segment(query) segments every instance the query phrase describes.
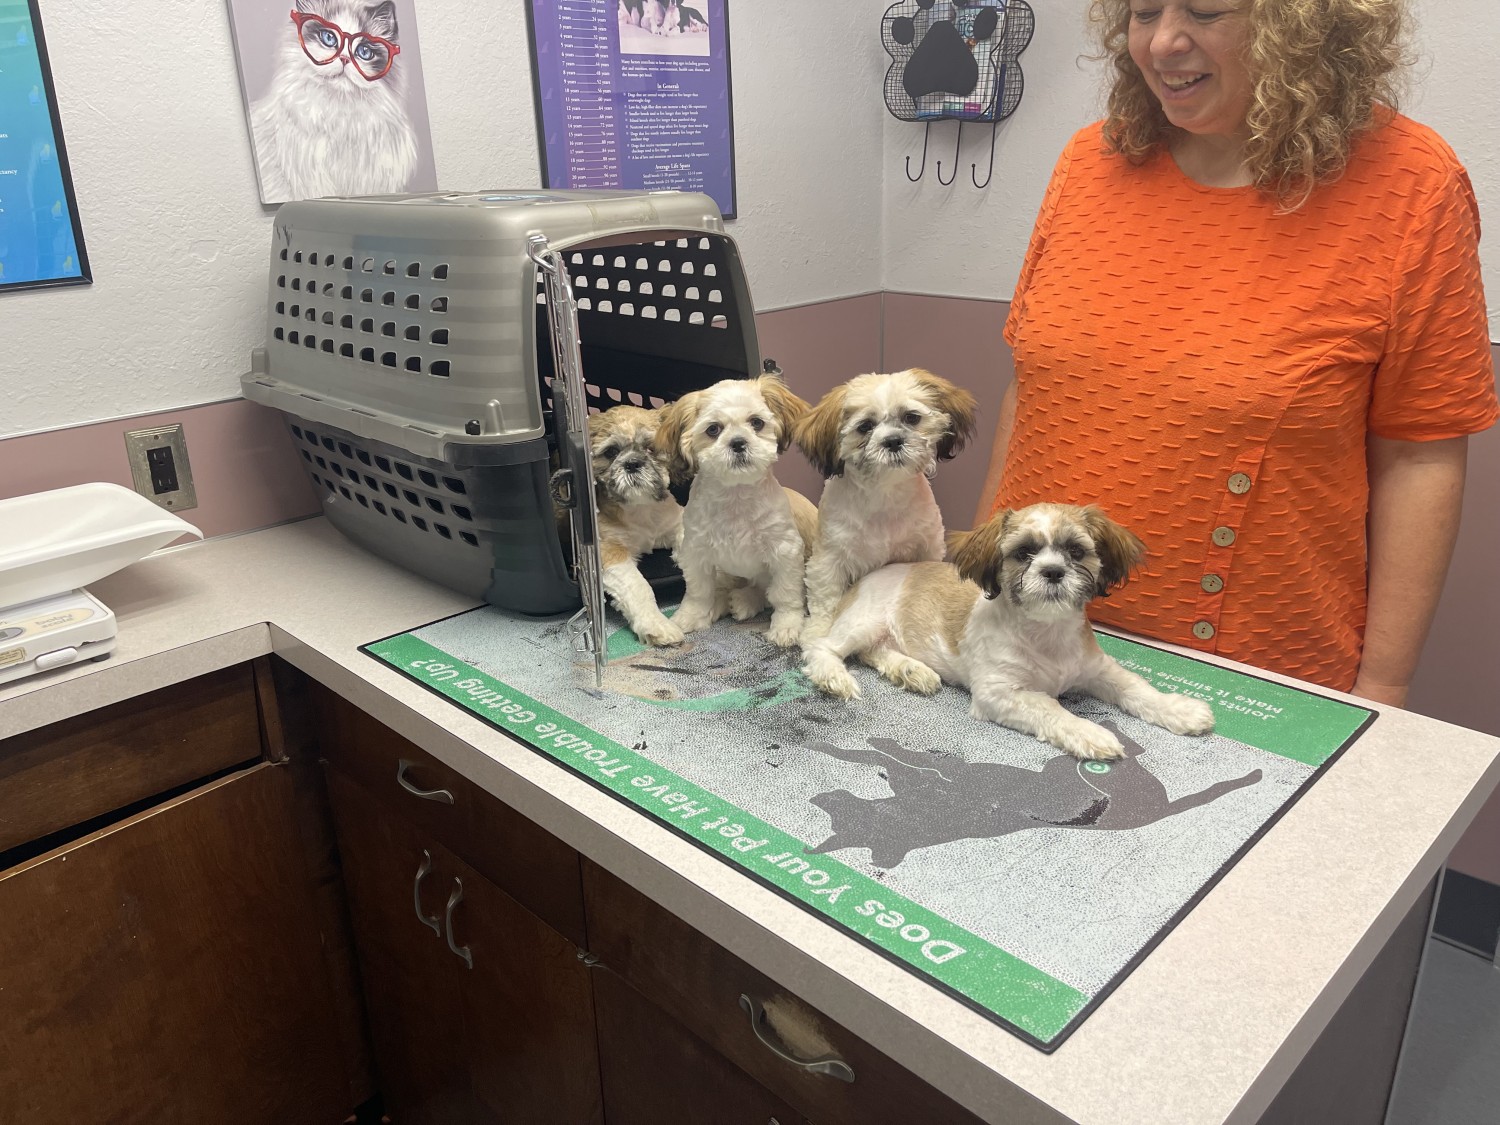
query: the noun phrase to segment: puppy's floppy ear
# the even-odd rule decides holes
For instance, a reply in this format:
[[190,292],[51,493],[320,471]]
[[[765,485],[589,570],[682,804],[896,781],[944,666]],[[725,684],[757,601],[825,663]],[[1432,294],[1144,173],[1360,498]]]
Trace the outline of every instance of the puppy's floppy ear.
[[653,442],[654,448],[666,458],[673,483],[680,484],[691,480],[696,471],[696,459],[691,446],[692,431],[697,421],[703,393],[695,390],[660,408],[658,415],[658,423]]
[[784,452],[791,445],[794,428],[810,409],[809,404],[792,392],[780,377],[773,375],[761,375],[756,380],[759,392],[779,421],[778,452]]
[[969,392],[924,369],[916,368],[911,372],[924,386],[929,402],[949,417],[949,428],[938,443],[937,456],[939,460],[951,459],[959,453],[973,434],[977,419],[977,401]]
[[967,532],[954,532],[947,538],[951,560],[961,576],[977,584],[986,598],[993,598],[1000,593],[999,580],[1002,559],[999,547],[1012,512],[1000,509],[986,522]]
[[800,419],[794,427],[793,439],[824,479],[842,475],[845,465],[839,454],[840,436],[844,415],[848,384],[842,384],[826,394],[819,403]]
[[1147,555],[1145,545],[1134,533],[1111,520],[1097,507],[1090,505],[1082,510],[1082,522],[1095,544],[1096,552],[1101,560],[1101,570],[1096,582],[1098,596],[1107,597],[1110,591],[1125,584],[1132,570],[1141,564]]

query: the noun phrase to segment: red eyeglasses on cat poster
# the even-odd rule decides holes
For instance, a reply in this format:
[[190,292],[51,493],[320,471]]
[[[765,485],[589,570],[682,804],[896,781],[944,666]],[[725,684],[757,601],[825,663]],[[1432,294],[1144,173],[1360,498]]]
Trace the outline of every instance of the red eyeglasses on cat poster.
[[229,0],[230,19],[263,204],[326,196],[353,196],[436,190],[436,179],[413,0]]

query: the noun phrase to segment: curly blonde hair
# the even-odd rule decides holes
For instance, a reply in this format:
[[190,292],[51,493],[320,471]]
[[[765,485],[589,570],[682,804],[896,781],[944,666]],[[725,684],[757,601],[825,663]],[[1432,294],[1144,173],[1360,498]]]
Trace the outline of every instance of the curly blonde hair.
[[[1254,185],[1275,197],[1285,211],[1302,206],[1317,185],[1337,178],[1344,170],[1357,135],[1386,119],[1398,104],[1402,70],[1410,61],[1408,0],[1244,0],[1251,35],[1246,60],[1254,86],[1246,123],[1250,134],[1243,155]],[[1129,0],[1093,0],[1089,14],[1102,52],[1097,58],[1111,62],[1114,71],[1102,133],[1109,149],[1139,164],[1175,132],[1129,54],[1128,33],[1131,16]]]

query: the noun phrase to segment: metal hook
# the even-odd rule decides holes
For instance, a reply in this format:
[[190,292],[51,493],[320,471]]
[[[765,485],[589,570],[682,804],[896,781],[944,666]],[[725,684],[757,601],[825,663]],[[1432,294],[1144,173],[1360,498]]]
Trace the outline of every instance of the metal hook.
[[929,120],[924,129],[924,141],[922,155],[922,163],[917,176],[912,176],[910,172],[910,157],[906,156],[906,173],[910,182],[918,182],[925,171],[925,166],[927,154],[928,141],[930,133],[931,123]]
[[992,177],[996,143],[996,138],[999,120],[998,115],[992,123],[992,128],[989,161],[985,182],[980,183],[977,178],[977,162],[971,165],[971,177],[976,188],[983,189],[987,187]]
[[945,186],[951,185],[957,177],[958,155],[961,143],[963,121],[959,120],[957,129],[953,165],[953,173],[948,179],[944,180],[941,174],[941,161],[936,161],[936,172],[939,183]]

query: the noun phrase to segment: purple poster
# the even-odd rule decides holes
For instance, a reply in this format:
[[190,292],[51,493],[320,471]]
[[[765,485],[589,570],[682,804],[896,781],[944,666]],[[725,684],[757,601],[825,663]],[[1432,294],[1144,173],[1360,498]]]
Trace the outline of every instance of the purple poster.
[[734,218],[736,209],[726,0],[528,0],[543,187],[699,191],[714,199],[725,218]]

